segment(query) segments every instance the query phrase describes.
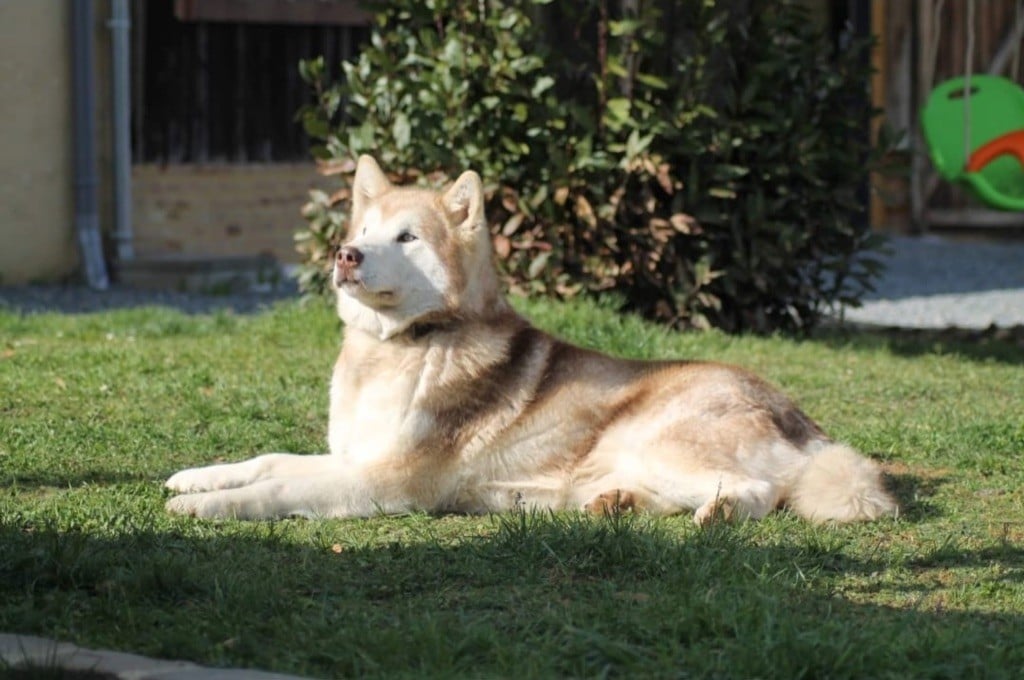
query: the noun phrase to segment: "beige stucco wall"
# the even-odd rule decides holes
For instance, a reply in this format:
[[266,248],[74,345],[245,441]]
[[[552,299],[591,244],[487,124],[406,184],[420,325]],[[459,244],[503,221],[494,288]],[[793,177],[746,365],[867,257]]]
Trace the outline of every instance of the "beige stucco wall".
[[59,279],[77,268],[78,256],[73,229],[73,203],[70,41],[70,3],[59,0],[0,0],[0,285],[20,282]]

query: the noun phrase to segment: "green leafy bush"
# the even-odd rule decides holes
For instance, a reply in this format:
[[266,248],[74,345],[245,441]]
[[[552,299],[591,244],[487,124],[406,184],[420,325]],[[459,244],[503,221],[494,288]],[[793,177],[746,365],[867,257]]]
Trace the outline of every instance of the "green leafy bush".
[[329,246],[343,240],[352,158],[370,152],[401,181],[440,184],[467,168],[477,169],[487,184],[488,207],[498,259],[514,292],[568,295],[614,289],[630,308],[677,325],[758,331],[806,329],[837,303],[856,304],[876,273],[877,263],[865,255],[878,241],[863,225],[865,173],[878,154],[867,143],[869,43],[853,41],[839,50],[817,28],[801,4],[790,0],[618,2],[603,0],[548,5],[534,0],[393,0],[380,7],[370,43],[354,61],[343,64],[344,79],[328,84],[321,59],[303,63],[300,71],[316,92],[316,103],[300,112],[307,130],[323,143],[314,150],[325,172],[338,172],[343,186],[332,196],[314,191],[304,211],[310,225],[296,237],[307,263],[301,283],[307,291],[323,290]]

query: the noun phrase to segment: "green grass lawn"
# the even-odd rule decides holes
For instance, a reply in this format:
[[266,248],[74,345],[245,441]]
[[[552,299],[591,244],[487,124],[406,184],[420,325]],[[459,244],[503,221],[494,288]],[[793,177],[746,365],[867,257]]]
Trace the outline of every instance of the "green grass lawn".
[[163,479],[183,467],[277,451],[317,452],[325,449],[327,379],[339,345],[339,326],[329,309],[283,304],[264,314],[190,316],[157,308],[73,316],[0,314],[0,631],[45,635],[92,647],[318,676],[441,677],[1020,677],[1024,658],[1024,351],[998,342],[968,344],[833,333],[809,340],[670,333],[593,304],[522,303],[535,322],[576,342],[629,356],[706,358],[744,364],[782,386],[831,432],[884,462],[904,508],[899,519],[848,527],[814,527],[782,512],[760,522],[698,530],[688,517],[592,519],[574,514],[373,518],[359,521],[203,522],[164,514]]

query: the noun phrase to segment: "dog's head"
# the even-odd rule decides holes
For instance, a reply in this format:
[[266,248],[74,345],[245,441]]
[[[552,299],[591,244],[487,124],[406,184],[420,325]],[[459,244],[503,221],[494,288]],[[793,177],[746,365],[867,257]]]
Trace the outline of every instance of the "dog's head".
[[475,172],[467,171],[443,192],[393,186],[372,158],[366,155],[359,158],[353,185],[353,205],[347,241],[336,253],[333,272],[340,317],[347,324],[386,339],[401,333],[414,324],[486,316],[503,305],[493,264],[490,237],[483,209],[484,197],[481,180]]

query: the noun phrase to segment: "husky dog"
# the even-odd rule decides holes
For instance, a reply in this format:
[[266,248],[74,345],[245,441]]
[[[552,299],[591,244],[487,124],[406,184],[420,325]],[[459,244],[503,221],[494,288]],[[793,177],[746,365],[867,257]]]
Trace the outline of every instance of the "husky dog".
[[339,314],[344,323],[344,342],[330,382],[329,455],[267,454],[239,463],[189,469],[173,475],[165,485],[179,494],[166,503],[171,512],[210,518],[359,517],[415,511],[481,513],[524,508],[577,509],[600,513],[634,509],[660,514],[691,512],[697,524],[728,518],[760,518],[781,505],[814,522],[869,520],[895,513],[896,505],[884,488],[877,464],[832,440],[782,393],[743,369],[714,362],[624,360],[570,345],[539,331],[515,313],[504,298],[494,269],[481,179],[467,170],[445,192],[393,187],[372,157],[362,156],[356,165],[349,239],[337,252],[332,273]]

